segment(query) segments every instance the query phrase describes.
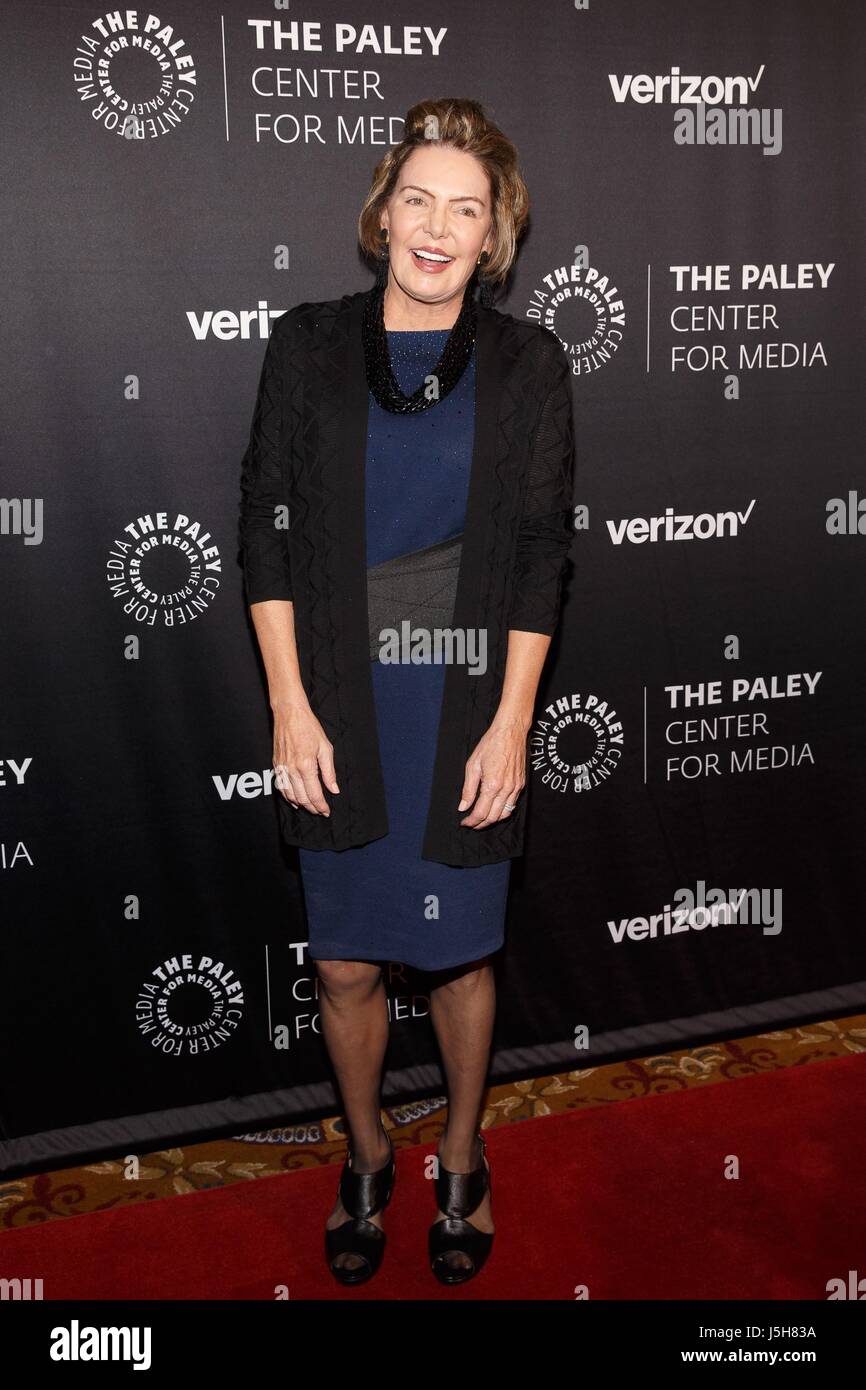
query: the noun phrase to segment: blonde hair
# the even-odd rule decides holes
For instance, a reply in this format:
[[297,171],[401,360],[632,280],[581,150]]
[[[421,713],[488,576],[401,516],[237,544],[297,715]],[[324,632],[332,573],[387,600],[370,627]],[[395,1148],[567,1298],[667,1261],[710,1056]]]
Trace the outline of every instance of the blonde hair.
[[498,284],[504,280],[516,256],[518,241],[524,230],[528,215],[528,190],[519,170],[517,148],[485,114],[481,104],[471,99],[452,98],[420,101],[406,113],[403,140],[396,146],[392,147],[375,168],[371,185],[358,219],[358,236],[363,253],[375,262],[381,251],[380,215],[394,188],[403,165],[415,149],[426,145],[455,148],[473,155],[483,166],[488,176],[492,200],[491,251],[483,272],[491,283]]

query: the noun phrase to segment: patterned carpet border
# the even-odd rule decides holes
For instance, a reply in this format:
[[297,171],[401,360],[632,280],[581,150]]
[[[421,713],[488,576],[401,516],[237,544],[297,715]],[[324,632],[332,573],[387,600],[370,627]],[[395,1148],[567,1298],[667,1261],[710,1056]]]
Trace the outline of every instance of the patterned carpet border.
[[[28,1176],[0,1184],[0,1229],[9,1229],[199,1191],[313,1166],[343,1163],[347,1133],[342,1115],[319,1120],[209,1142],[133,1155]],[[678,1090],[728,1083],[760,1073],[860,1053],[866,1049],[866,1014],[690,1048],[498,1085],[487,1091],[482,1117],[483,1129]],[[397,1150],[421,1143],[434,1152],[447,1113],[445,1096],[381,1109],[383,1122]]]

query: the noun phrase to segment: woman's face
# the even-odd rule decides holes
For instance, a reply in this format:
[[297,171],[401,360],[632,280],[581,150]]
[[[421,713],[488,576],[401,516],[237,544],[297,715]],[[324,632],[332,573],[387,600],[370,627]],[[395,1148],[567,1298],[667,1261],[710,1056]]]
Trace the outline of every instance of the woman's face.
[[[492,209],[489,182],[483,166],[469,153],[448,147],[420,146],[407,158],[398,177],[398,181],[382,215],[381,225],[387,227],[391,277],[408,296],[429,303],[440,303],[462,294],[483,249],[491,250]],[[419,248],[449,258],[445,260],[415,255]]]

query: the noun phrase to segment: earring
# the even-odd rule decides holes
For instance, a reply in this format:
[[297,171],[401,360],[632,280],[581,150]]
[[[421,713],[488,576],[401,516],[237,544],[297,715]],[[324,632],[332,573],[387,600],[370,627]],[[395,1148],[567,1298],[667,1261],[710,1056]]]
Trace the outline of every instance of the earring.
[[[486,308],[492,308],[494,303],[493,285],[481,269],[476,271],[479,288],[479,299],[482,306]],[[485,250],[481,253],[476,266],[486,267],[491,255]]]
[[387,286],[388,279],[389,265],[388,232],[386,228],[382,227],[379,232],[379,236],[381,245],[378,257],[376,276],[376,286],[383,289]]

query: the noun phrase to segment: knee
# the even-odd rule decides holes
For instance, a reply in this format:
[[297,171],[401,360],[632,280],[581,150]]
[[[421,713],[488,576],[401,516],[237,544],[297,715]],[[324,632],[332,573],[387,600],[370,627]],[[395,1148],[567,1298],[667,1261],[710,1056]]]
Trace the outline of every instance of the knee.
[[489,989],[492,979],[492,961],[488,955],[475,961],[468,962],[460,966],[435,973],[432,988],[437,991],[441,991],[450,998],[467,998],[482,989]]
[[376,987],[381,977],[381,967],[373,962],[349,960],[316,960],[315,965],[321,986],[330,998],[338,998],[351,994],[370,992]]

